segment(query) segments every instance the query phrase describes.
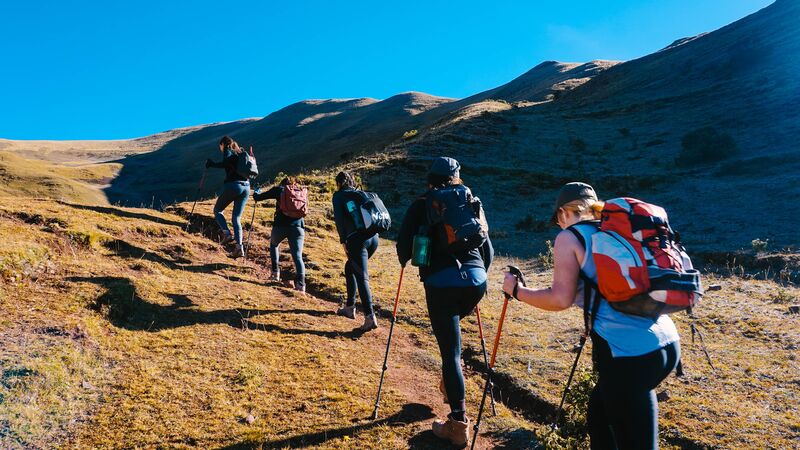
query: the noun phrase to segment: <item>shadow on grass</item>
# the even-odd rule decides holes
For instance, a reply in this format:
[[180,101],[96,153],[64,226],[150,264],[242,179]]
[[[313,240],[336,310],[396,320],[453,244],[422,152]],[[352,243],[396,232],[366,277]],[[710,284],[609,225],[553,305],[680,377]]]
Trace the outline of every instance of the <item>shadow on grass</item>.
[[223,448],[222,450],[241,450],[271,448],[300,448],[318,446],[330,440],[353,435],[382,425],[395,426],[402,426],[430,419],[434,417],[430,406],[414,403],[410,403],[403,406],[400,412],[379,420],[357,425],[325,430],[319,432],[297,435],[281,439],[262,442],[253,441],[237,443]]
[[529,449],[542,448],[534,432],[530,430],[520,428],[515,430],[506,430],[489,433],[488,434],[493,440],[495,449]]
[[248,319],[244,319],[246,328],[292,335],[312,335],[332,339],[344,338],[357,339],[365,333],[357,328],[348,331],[328,330],[321,330],[306,328],[288,328],[272,324],[263,324],[249,321]]
[[123,329],[154,332],[167,329],[203,324],[225,324],[237,328],[292,334],[311,334],[329,338],[353,338],[359,336],[355,331],[343,332],[284,328],[274,325],[253,322],[249,319],[262,315],[277,314],[299,314],[320,317],[335,315],[332,311],[305,309],[264,309],[240,308],[206,311],[198,310],[188,295],[176,293],[164,293],[166,297],[172,300],[172,305],[161,305],[149,302],[141,298],[131,280],[123,277],[69,277],[64,281],[79,283],[93,283],[107,290],[89,306],[94,310],[104,314],[113,325]]
[[183,227],[185,223],[162,218],[147,214],[128,211],[119,208],[99,206],[83,205],[60,201],[59,203],[66,206],[77,209],[88,210],[100,213],[114,215],[120,217],[136,219],[146,220],[161,224]]
[[197,265],[188,265],[192,261],[179,256],[174,258],[167,258],[149,250],[134,245],[126,241],[118,239],[105,242],[103,245],[117,256],[130,259],[150,261],[164,266],[172,270],[180,270],[197,273],[213,273],[219,270],[230,269],[237,269],[243,267],[225,263],[212,263]]

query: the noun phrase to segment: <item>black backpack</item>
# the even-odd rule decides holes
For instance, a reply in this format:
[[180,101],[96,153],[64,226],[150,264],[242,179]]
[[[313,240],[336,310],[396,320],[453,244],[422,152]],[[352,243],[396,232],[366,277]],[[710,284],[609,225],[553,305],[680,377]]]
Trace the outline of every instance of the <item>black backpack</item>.
[[456,254],[480,248],[488,238],[488,226],[480,199],[472,195],[470,189],[463,185],[453,185],[445,187],[433,189],[426,194],[427,212],[431,235],[435,244],[439,247],[452,254]]
[[391,226],[391,217],[383,202],[376,193],[357,190],[356,192],[359,197],[359,202],[352,211],[348,205],[348,210],[355,224],[357,234],[365,239],[368,239],[377,234],[388,231]]

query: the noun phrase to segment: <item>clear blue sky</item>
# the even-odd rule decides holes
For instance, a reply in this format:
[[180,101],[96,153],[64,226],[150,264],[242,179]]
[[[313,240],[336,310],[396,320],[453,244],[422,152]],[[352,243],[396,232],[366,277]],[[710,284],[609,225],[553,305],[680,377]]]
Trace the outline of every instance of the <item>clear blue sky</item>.
[[177,127],[266,115],[289,104],[307,98],[356,97],[385,98],[399,92],[414,90],[442,96],[462,97],[505,83],[544,60],[585,61],[596,59],[630,60],[662,48],[678,38],[713,30],[769,5],[773,0],[622,0],[416,1],[164,1],[9,1],[0,2],[0,137],[14,139],[104,139],[138,137]]

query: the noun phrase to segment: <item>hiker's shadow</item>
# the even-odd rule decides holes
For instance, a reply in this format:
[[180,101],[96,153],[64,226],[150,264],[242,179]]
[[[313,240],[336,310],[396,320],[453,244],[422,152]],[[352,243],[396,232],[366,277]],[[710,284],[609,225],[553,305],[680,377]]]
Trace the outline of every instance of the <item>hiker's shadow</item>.
[[241,267],[225,263],[213,263],[193,265],[188,265],[191,260],[178,256],[171,258],[167,258],[153,251],[142,248],[120,239],[116,239],[105,242],[103,245],[116,256],[128,259],[137,260],[144,260],[156,263],[173,270],[181,270],[196,273],[214,273],[220,270],[231,269],[241,269]]
[[392,426],[397,425],[402,426],[430,419],[435,417],[430,406],[414,403],[410,403],[403,406],[399,412],[382,419],[361,424],[333,429],[328,429],[314,433],[297,435],[281,439],[263,442],[252,441],[242,442],[225,447],[221,450],[242,450],[256,448],[301,448],[318,446],[330,440],[353,435],[363,431],[382,426]]
[[305,309],[270,309],[236,308],[207,311],[199,310],[187,295],[175,293],[163,294],[173,302],[169,306],[152,303],[141,298],[131,280],[123,277],[69,277],[64,281],[76,283],[93,283],[106,289],[89,307],[103,314],[115,326],[129,330],[156,331],[200,324],[226,324],[233,327],[291,334],[312,334],[329,338],[353,337],[353,333],[307,329],[293,329],[254,322],[250,319],[258,316],[270,314],[300,314],[318,317],[333,315],[332,311]]
[[117,208],[111,207],[75,204],[67,202],[60,201],[61,204],[76,209],[88,210],[100,213],[114,215],[120,217],[145,220],[161,224],[175,226],[183,227],[185,223],[162,218],[144,213],[138,213]]
[[262,331],[275,332],[282,334],[297,335],[311,335],[323,337],[331,339],[347,338],[352,339],[356,339],[365,333],[357,328],[349,331],[329,330],[322,330],[302,328],[289,328],[271,324],[266,324],[255,322],[245,319],[245,327]]

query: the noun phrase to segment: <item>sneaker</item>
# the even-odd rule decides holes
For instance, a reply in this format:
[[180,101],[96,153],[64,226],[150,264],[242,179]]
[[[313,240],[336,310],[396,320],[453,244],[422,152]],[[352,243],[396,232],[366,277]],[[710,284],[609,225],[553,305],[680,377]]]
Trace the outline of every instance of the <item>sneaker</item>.
[[373,314],[365,315],[365,320],[363,325],[359,329],[363,332],[367,332],[379,328],[375,315]]
[[469,437],[470,419],[465,417],[466,421],[463,422],[455,420],[448,416],[447,421],[437,420],[432,423],[432,432],[438,438],[447,440],[452,444],[461,448],[466,447]]
[[269,279],[270,282],[276,282],[276,283],[280,282],[281,277],[280,276],[280,270],[271,272]]
[[305,295],[306,293],[305,285],[295,282],[294,290],[298,293],[302,295]]
[[339,308],[336,312],[337,315],[343,316],[351,319],[355,319],[355,312],[356,308],[355,305],[353,306],[346,306]]

